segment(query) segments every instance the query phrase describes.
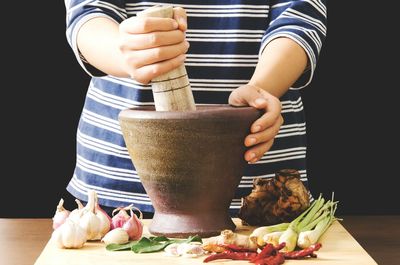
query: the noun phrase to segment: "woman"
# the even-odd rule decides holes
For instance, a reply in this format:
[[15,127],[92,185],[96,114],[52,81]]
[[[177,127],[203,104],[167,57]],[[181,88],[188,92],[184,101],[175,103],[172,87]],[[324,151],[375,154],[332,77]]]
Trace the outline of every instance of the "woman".
[[[83,69],[92,76],[77,133],[77,160],[75,172],[67,188],[70,193],[81,200],[86,200],[87,189],[96,189],[100,204],[110,208],[133,203],[144,212],[154,212],[153,207],[142,186],[126,149],[117,118],[120,111],[133,106],[154,104],[151,89],[148,83],[153,78],[185,63],[196,104],[230,104],[236,106],[249,105],[266,111],[264,115],[252,124],[249,135],[243,141],[248,148],[244,157],[249,163],[231,205],[232,213],[240,209],[240,198],[250,193],[253,177],[272,177],[279,169],[292,168],[299,170],[303,181],[307,186],[306,157],[306,127],[303,106],[299,89],[308,85],[312,78],[320,49],[326,33],[326,1],[318,0],[290,1],[263,1],[259,0],[205,1],[167,1],[153,2],[108,0],[100,1],[66,0],[67,16],[67,39]],[[174,5],[174,19],[136,17],[136,13],[156,4]]]

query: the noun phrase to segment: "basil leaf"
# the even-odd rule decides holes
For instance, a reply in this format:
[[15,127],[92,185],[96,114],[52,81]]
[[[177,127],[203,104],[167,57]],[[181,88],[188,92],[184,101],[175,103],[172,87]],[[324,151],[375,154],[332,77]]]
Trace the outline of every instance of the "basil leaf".
[[139,241],[131,241],[125,244],[118,244],[112,243],[107,245],[106,248],[107,250],[112,251],[119,251],[130,250],[132,246],[133,245],[137,243]]

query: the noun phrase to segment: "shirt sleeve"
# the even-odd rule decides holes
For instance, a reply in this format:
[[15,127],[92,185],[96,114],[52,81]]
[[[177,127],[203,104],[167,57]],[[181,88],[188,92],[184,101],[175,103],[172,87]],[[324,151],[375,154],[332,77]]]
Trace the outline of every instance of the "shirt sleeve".
[[91,76],[104,76],[105,74],[88,63],[78,50],[77,43],[77,34],[81,26],[90,19],[97,17],[106,17],[120,23],[127,18],[127,13],[125,9],[125,1],[115,0],[98,1],[92,0],[65,0],[66,12],[66,34],[67,40],[73,51],[79,63],[86,72]]
[[308,57],[309,65],[305,71],[295,83],[292,88],[300,89],[306,86],[311,82],[316,65],[319,53],[321,49],[322,43],[325,38],[327,29],[327,11],[326,0],[297,0],[289,1],[276,0],[271,2],[269,14],[270,22],[265,34],[262,39],[260,53],[261,54],[268,43],[277,38],[282,37],[286,37],[291,39],[300,45],[305,51]]

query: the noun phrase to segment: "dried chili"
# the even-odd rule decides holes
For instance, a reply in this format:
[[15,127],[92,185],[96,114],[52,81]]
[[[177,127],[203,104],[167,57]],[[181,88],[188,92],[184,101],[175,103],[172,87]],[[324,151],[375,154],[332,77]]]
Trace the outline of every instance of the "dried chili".
[[211,255],[204,259],[203,262],[207,263],[208,262],[215,260],[222,259],[241,260],[250,260],[256,256],[258,254],[255,252],[222,252],[224,253],[219,253]]
[[259,260],[255,261],[255,265],[280,265],[284,263],[285,259],[283,254],[279,252],[276,252],[275,255],[270,256],[262,259],[257,259]]
[[273,245],[269,243],[263,247],[263,248],[260,253],[257,254],[257,256],[250,260],[250,261],[254,263],[258,260],[263,259],[272,255],[273,252],[276,251]]
[[227,244],[225,245],[221,245],[227,250],[233,252],[257,252],[257,249],[251,249],[238,246],[234,244]]
[[284,253],[284,257],[287,259],[299,259],[307,257],[316,257],[316,254],[312,252],[317,251],[322,247],[321,243],[317,243],[307,248],[300,250],[296,251],[292,251]]

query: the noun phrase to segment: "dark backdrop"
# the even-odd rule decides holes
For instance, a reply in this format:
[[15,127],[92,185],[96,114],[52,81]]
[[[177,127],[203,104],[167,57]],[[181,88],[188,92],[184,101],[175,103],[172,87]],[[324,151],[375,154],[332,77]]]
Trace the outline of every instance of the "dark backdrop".
[[[391,37],[396,31],[390,29],[391,16],[380,13],[371,5],[356,6],[358,1],[336,1],[329,1],[328,37],[324,44],[313,82],[303,91],[308,127],[308,169],[311,188],[315,196],[321,193],[328,196],[333,190],[340,203],[338,213],[343,214],[400,214],[396,181],[400,177],[397,168],[399,157],[398,152],[399,148],[398,107],[394,93],[400,88],[397,82],[398,54],[395,47],[400,47]],[[75,133],[89,78],[79,66],[65,39],[65,11],[63,1],[29,1],[22,7],[12,6],[7,20],[2,23],[2,37],[1,138],[2,142],[0,198],[0,217],[51,217],[60,197],[67,198],[66,206],[71,209],[75,205],[64,189],[73,172],[75,157]],[[396,66],[388,66],[394,62]]]

